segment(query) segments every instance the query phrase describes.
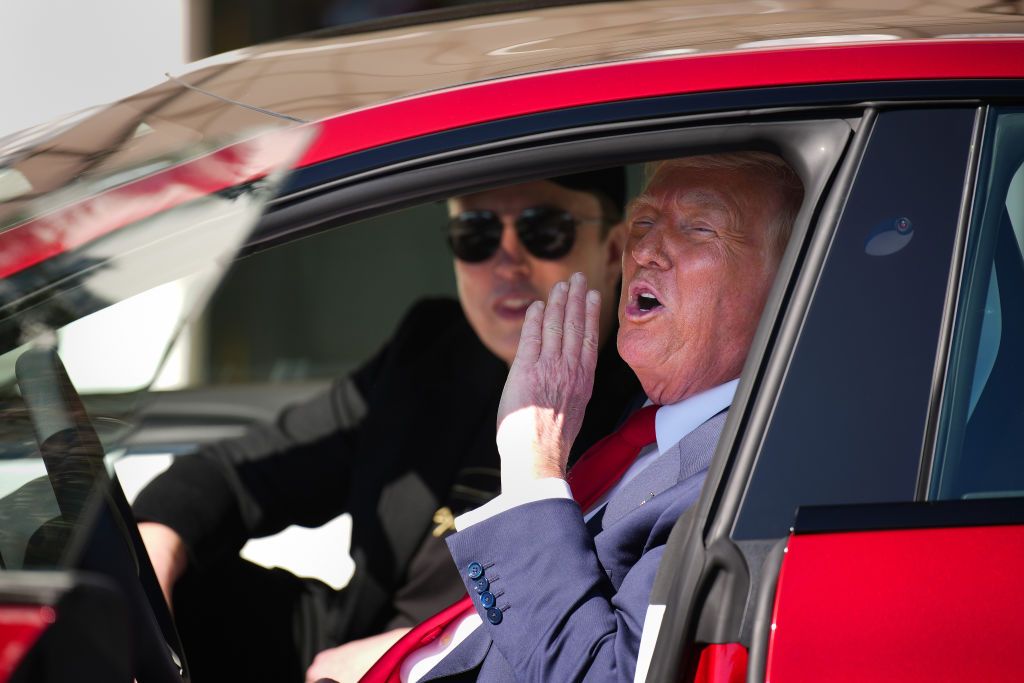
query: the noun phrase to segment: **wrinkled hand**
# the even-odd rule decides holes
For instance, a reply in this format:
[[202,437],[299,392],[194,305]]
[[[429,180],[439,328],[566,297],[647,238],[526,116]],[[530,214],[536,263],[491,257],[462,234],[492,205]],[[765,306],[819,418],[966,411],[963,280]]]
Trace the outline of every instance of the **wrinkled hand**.
[[575,273],[568,283],[560,282],[552,289],[547,304],[535,301],[527,310],[517,351],[504,388],[498,411],[497,445],[501,458],[502,491],[528,484],[532,480],[548,477],[564,477],[570,448],[580,430],[586,405],[591,395],[598,352],[598,329],[600,306],[600,293],[586,290],[586,278],[580,273]]
[[172,608],[172,593],[174,585],[186,568],[187,560],[184,543],[179,534],[169,527],[155,522],[140,522],[138,526],[141,538],[147,551],[157,579],[168,606]]
[[383,654],[409,630],[408,628],[399,628],[374,636],[354,641],[320,652],[308,669],[305,676],[306,683],[312,683],[322,678],[330,678],[342,683],[356,683]]

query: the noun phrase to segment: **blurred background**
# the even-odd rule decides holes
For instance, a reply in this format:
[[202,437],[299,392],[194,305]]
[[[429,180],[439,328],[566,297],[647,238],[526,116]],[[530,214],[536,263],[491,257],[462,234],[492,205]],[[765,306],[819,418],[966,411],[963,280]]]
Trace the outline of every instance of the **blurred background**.
[[0,137],[79,110],[111,101],[160,82],[165,72],[177,72],[184,64],[215,54],[290,35],[404,13],[468,4],[468,0],[141,0],[7,0],[0,4],[0,91],[4,107],[0,107]]

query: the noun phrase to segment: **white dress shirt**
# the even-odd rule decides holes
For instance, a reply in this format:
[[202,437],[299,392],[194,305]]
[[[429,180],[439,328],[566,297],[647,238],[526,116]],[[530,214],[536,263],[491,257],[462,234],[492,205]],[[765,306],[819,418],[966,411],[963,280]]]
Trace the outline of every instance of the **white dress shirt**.
[[[588,520],[602,508],[608,499],[635,477],[655,459],[666,452],[692,431],[712,417],[731,405],[739,380],[735,379],[679,402],[659,407],[655,417],[656,443],[642,449],[636,459],[615,485],[586,513],[584,519]],[[451,623],[438,638],[408,655],[402,663],[400,673],[402,683],[416,683],[483,623],[475,610]],[[572,499],[572,493],[567,482],[560,478],[546,478],[531,482],[530,486],[504,492],[487,503],[456,518],[455,527],[459,531],[517,506],[546,499]]]

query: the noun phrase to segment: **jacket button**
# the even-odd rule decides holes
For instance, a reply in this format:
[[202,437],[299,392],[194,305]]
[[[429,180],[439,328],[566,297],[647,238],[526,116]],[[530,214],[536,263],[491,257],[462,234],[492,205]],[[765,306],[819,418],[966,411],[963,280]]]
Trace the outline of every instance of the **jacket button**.
[[478,594],[489,590],[490,585],[489,581],[486,577],[482,576],[473,582],[474,589]]
[[486,613],[488,620],[491,624],[495,625],[499,624],[502,620],[502,611],[496,607],[488,608]]
[[492,593],[485,591],[480,594],[480,600],[481,604],[485,609],[489,610],[495,606],[495,597]]
[[479,578],[484,575],[484,570],[482,566],[479,562],[474,561],[469,564],[467,568],[467,574],[469,578],[475,580]]

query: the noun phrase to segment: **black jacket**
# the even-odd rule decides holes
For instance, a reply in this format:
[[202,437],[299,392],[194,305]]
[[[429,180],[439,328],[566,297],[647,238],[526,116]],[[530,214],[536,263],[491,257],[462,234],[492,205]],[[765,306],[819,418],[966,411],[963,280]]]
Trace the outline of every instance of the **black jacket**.
[[[193,455],[181,457],[139,495],[134,506],[137,518],[164,523],[183,536],[193,565],[200,566],[237,553],[249,538],[272,534],[292,524],[317,526],[347,511],[353,516],[352,554],[357,570],[347,589],[347,638],[354,638],[421,619],[464,591],[441,540],[432,538],[434,513],[446,505],[457,515],[498,493],[499,458],[495,444],[495,414],[508,368],[481,344],[454,300],[427,300],[414,305],[387,346],[350,377],[336,381],[329,392],[283,410],[275,424],[253,427],[245,436],[205,447]],[[614,426],[641,390],[634,375],[617,356],[613,335],[600,356],[593,395],[574,453],[575,457]],[[444,557],[444,590],[409,573],[410,565],[425,567],[437,562],[433,544]],[[401,594],[407,618],[396,621],[395,594]]]

